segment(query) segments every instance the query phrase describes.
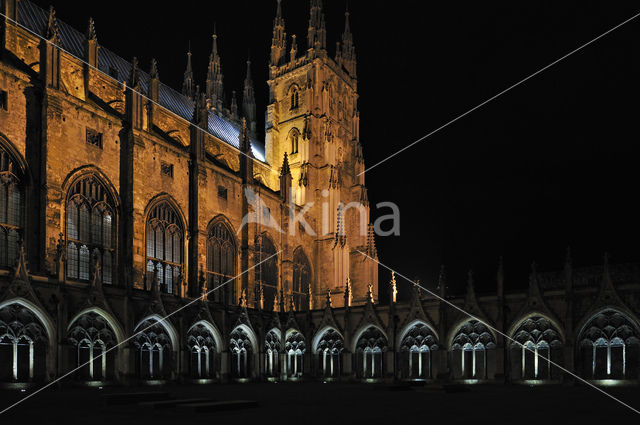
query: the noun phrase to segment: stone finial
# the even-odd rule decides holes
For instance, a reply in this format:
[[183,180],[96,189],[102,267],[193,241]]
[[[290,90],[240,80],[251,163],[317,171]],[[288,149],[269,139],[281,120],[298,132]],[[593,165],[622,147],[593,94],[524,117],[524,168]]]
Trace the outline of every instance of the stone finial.
[[351,307],[352,301],[352,289],[351,280],[348,276],[347,280],[344,297],[345,297],[345,306],[347,307]]
[[259,308],[260,310],[264,310],[264,289],[262,283],[260,283],[259,288]]
[[374,297],[373,290],[373,286],[370,282],[368,285],[368,289],[367,293],[368,301],[369,302],[372,304],[374,304]]
[[397,302],[397,295],[398,291],[397,288],[397,284],[394,271],[392,271],[391,274],[391,280],[390,282],[391,288],[392,302],[395,303]]
[[331,291],[330,287],[327,291],[326,300],[326,307],[331,308],[332,308],[332,302]]
[[241,292],[241,296],[239,300],[240,306],[242,307],[247,308],[248,304],[247,303],[247,293],[245,288],[243,288]]

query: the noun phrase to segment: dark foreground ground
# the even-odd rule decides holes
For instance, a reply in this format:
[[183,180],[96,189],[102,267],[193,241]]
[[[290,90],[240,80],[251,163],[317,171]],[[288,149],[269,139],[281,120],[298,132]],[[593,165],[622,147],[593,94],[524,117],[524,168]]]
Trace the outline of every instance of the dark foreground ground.
[[[524,386],[471,386],[468,390],[438,386],[404,387],[354,384],[291,383],[263,384],[204,385],[176,385],[161,387],[107,388],[102,390],[85,388],[47,389],[1,416],[0,424],[84,424],[89,425],[112,424],[150,424],[154,425],[173,424],[330,424],[426,424],[434,420],[450,423],[558,424],[595,424],[638,423],[639,415],[591,388],[575,386],[530,387]],[[256,400],[259,407],[213,413],[199,413],[183,408],[156,409],[137,404],[112,406],[106,403],[109,394],[122,393],[144,392],[168,392],[172,398],[209,398],[213,400]],[[610,388],[606,391],[636,408],[640,408],[640,388]],[[14,391],[0,391],[0,410],[28,394]]]

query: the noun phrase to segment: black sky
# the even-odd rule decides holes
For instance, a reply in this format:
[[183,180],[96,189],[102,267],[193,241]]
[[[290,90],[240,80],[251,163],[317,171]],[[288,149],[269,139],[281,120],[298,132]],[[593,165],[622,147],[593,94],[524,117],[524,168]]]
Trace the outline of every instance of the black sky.
[[[531,262],[535,260],[542,271],[561,268],[567,246],[571,246],[575,265],[600,264],[606,250],[614,262],[637,261],[639,235],[637,118],[640,89],[640,19],[625,26],[367,174],[371,202],[394,201],[401,207],[401,237],[377,238],[380,260],[433,288],[440,263],[447,265],[452,290],[463,288],[467,269],[474,268],[480,292],[492,290],[498,257],[504,256],[508,289],[525,287]],[[639,12],[640,7],[630,2],[441,2],[350,0],[352,24],[359,61],[361,137],[368,166],[375,163]],[[267,66],[275,1],[260,0],[155,2],[111,0],[106,2],[56,2],[57,17],[84,31],[89,15],[95,18],[99,42],[127,59],[137,55],[144,67],[157,57],[162,81],[176,88],[181,87],[189,39],[199,84],[203,84],[214,22],[218,25],[226,93],[241,89],[247,53],[251,51],[259,111],[265,111]],[[305,45],[308,10],[307,0],[282,0],[288,34],[297,33],[300,44]],[[325,0],[329,46],[334,46],[343,29],[345,1]],[[36,0],[41,7],[49,7],[50,1]],[[389,278],[381,268],[381,284]]]

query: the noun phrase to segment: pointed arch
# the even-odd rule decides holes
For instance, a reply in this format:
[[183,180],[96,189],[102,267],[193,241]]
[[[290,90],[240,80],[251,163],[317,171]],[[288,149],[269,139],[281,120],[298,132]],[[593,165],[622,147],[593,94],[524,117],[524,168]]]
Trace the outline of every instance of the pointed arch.
[[561,370],[552,365],[563,363],[563,349],[565,338],[562,329],[556,321],[544,313],[530,312],[513,323],[508,332],[511,342],[508,349],[512,380],[558,380],[561,376]]
[[275,326],[266,333],[264,344],[265,363],[265,373],[268,378],[277,378],[280,373],[280,358],[282,337],[280,329]]
[[297,127],[293,127],[289,132],[287,136],[287,140],[290,147],[290,154],[293,155],[299,153],[301,134]]
[[18,255],[18,242],[25,237],[25,215],[27,196],[27,189],[29,180],[26,164],[23,157],[7,139],[0,132],[0,267],[9,267],[13,265]]
[[152,199],[145,210],[145,248],[146,289],[150,290],[155,276],[162,292],[178,294],[180,289],[180,283],[184,277],[186,228],[187,222],[182,210],[174,198],[164,192]]
[[117,319],[110,313],[101,308],[97,307],[90,307],[83,310],[78,313],[69,321],[69,325],[67,327],[67,332],[69,331],[77,320],[84,315],[90,313],[94,313],[104,318],[113,330],[118,343],[118,344],[125,340],[125,334],[122,327]]
[[640,326],[636,318],[619,308],[611,307],[603,307],[584,318],[577,334],[576,349],[577,368],[580,372],[581,376],[587,379],[617,381],[640,378]]
[[179,346],[179,341],[178,334],[174,326],[170,323],[168,319],[164,319],[158,315],[154,314],[143,318],[145,319],[140,320],[134,329],[134,334],[144,329],[142,325],[146,322],[154,322],[161,326],[167,333],[170,339],[172,351],[177,351]]
[[397,346],[400,346],[402,341],[411,330],[414,326],[420,325],[424,326],[429,329],[429,330],[435,337],[437,342],[439,341],[439,337],[437,332],[435,328],[431,324],[424,320],[420,319],[414,319],[414,320],[405,325],[398,334],[397,341]]
[[101,265],[101,279],[104,284],[112,284],[116,275],[117,263],[117,243],[120,203],[116,189],[102,171],[94,166],[85,166],[70,172],[62,186],[66,197],[63,205],[64,229],[67,260],[65,264],[66,278],[88,282],[93,273],[95,261],[99,261]]
[[384,337],[388,345],[388,338],[386,332],[379,326],[375,324],[368,323],[361,326],[354,334],[352,345],[352,352],[355,352],[359,341],[365,332],[373,328],[380,332]]
[[273,309],[273,301],[280,285],[280,276],[278,252],[274,241],[266,231],[256,236],[254,247],[254,274],[256,285],[263,291],[264,299],[264,309],[268,311]]
[[450,352],[451,369],[454,379],[462,379],[479,380],[491,378],[495,371],[495,359],[496,337],[492,329],[482,322],[474,318],[465,318],[454,328],[448,340],[448,344],[447,348]]
[[255,353],[257,353],[259,348],[256,336],[253,330],[248,326],[244,324],[238,324],[229,335],[229,350],[231,355],[230,370],[231,374],[237,379],[243,380],[253,377],[253,368]]
[[301,311],[309,305],[309,294],[313,280],[313,274],[311,264],[301,245],[294,251],[293,258],[293,274],[292,291],[294,298],[294,303],[297,311]]
[[438,342],[436,330],[423,320],[415,320],[410,323],[400,332],[397,344],[398,350],[398,357],[400,361],[400,377],[406,379],[420,380],[429,379],[433,377],[432,364],[432,352],[438,350]]
[[71,320],[67,328],[67,339],[74,347],[70,357],[75,359],[75,365],[78,369],[75,373],[77,378],[87,381],[104,381],[113,379],[115,375],[117,358],[123,353],[120,344],[124,339],[124,335],[117,321],[112,315],[100,308],[92,307],[82,311]]
[[209,291],[219,288],[221,289],[214,292],[213,297],[217,302],[221,302],[225,301],[229,303],[235,302],[238,298],[236,291],[236,283],[234,279],[237,274],[238,254],[238,242],[233,229],[228,219],[224,215],[219,215],[211,220],[207,227],[206,275],[207,279],[207,287]]
[[52,371],[55,366],[56,347],[57,342],[54,323],[46,312],[32,302],[22,298],[15,298],[0,303],[0,380],[24,382],[47,379],[48,371]]
[[312,340],[312,352],[316,354],[320,343],[327,332],[331,331],[335,332],[344,342],[344,337],[340,331],[333,326],[329,326],[327,325],[320,329],[315,335]]
[[191,332],[195,328],[200,325],[207,329],[211,334],[215,341],[217,352],[220,353],[222,352],[225,345],[223,340],[222,335],[214,324],[206,320],[202,320],[193,324],[189,329],[187,333]]
[[341,357],[344,350],[344,337],[334,326],[326,326],[318,331],[312,340],[312,350],[314,361],[316,365],[316,369],[322,377],[329,379],[338,378],[342,373],[342,361]]

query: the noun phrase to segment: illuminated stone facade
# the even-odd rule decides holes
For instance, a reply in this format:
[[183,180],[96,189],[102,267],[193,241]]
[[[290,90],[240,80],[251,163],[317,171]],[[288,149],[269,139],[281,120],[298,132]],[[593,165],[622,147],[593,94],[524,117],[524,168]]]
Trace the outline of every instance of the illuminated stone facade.
[[[240,104],[224,102],[223,64],[214,34],[207,79],[201,92],[194,82],[190,51],[181,94],[161,83],[155,60],[144,73],[135,59],[127,62],[99,44],[93,21],[84,34],[58,21],[52,8],[48,13],[26,0],[2,0],[3,19],[0,70],[0,237],[0,381],[14,383],[48,381],[79,366],[75,379],[93,382],[110,381],[268,379],[391,379],[558,382],[568,376],[549,366],[548,358],[590,378],[617,381],[638,380],[638,272],[634,267],[590,272],[597,284],[573,275],[569,262],[562,277],[532,275],[529,293],[505,294],[501,271],[496,295],[476,297],[471,278],[466,297],[447,299],[527,347],[512,344],[485,324],[474,321],[439,299],[415,291],[412,302],[378,305],[377,255],[369,215],[359,123],[355,49],[348,19],[335,58],[328,57],[322,1],[312,0],[307,46],[287,40],[279,0],[273,33],[265,143],[257,141],[255,97],[249,62]],[[307,207],[306,226],[295,218]],[[445,280],[441,275],[441,297],[447,298]]]

